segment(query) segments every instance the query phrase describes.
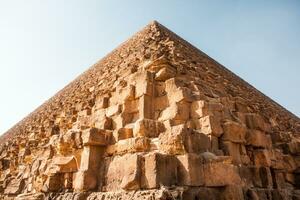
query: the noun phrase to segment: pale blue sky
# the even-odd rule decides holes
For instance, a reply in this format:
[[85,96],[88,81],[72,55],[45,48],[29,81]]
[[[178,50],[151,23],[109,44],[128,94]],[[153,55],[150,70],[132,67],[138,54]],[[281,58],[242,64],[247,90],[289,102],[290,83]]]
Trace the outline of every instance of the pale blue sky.
[[28,114],[94,63],[152,20],[157,20],[249,82],[257,88],[300,117],[300,0],[267,0],[261,1],[249,0],[209,0],[205,1],[197,0],[93,0],[0,0],[0,133],[4,132]]

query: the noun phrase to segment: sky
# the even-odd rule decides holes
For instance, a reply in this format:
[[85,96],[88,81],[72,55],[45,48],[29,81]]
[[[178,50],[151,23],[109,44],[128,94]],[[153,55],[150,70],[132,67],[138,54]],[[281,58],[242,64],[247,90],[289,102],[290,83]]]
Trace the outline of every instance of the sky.
[[0,0],[0,135],[27,115],[93,64],[151,21],[156,20],[170,29],[219,62],[299,117],[300,115],[300,0],[266,0],[262,1],[254,0],[162,0],[63,0]]

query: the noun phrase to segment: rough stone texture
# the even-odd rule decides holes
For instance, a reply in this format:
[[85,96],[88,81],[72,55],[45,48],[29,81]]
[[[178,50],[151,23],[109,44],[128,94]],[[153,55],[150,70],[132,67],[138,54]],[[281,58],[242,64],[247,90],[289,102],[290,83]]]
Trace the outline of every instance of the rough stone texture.
[[149,199],[279,199],[300,199],[300,120],[295,116],[267,97],[209,57],[158,23],[153,22],[97,63],[3,135],[0,140],[0,199]]

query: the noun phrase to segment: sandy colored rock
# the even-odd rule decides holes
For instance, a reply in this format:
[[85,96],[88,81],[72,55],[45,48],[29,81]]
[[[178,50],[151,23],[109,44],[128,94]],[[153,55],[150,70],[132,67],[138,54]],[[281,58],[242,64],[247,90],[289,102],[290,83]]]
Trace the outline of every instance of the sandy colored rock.
[[98,62],[2,136],[0,140],[0,199],[100,199],[104,200],[119,199],[176,199],[180,200],[191,199],[299,199],[300,165],[300,119],[292,114],[202,52],[191,45],[157,22],[153,22]]

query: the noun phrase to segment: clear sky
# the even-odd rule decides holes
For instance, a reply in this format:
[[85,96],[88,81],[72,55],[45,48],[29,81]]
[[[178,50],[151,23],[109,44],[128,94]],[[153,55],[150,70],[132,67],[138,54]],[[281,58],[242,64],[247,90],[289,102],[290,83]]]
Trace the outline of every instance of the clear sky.
[[294,0],[217,0],[125,0],[19,0],[0,0],[0,133],[4,132],[28,114],[94,63],[112,50],[118,45],[151,21],[155,19],[187,40],[291,111],[300,117],[300,0]]

